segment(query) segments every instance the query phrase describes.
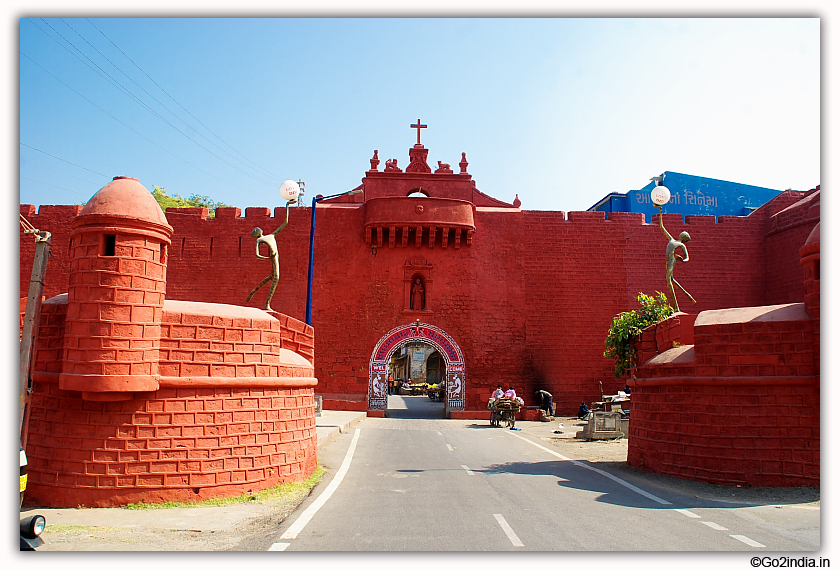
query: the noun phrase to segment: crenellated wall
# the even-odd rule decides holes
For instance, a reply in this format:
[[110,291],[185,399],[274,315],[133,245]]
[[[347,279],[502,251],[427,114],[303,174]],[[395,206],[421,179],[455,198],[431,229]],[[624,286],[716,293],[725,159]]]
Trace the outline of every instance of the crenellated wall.
[[[636,295],[665,289],[664,251],[667,241],[657,223],[647,224],[639,213],[561,212],[522,210],[497,201],[475,206],[473,240],[458,247],[398,242],[373,248],[365,242],[365,200],[358,194],[318,205],[313,294],[313,327],[320,332],[314,345],[318,392],[329,396],[327,405],[366,410],[368,364],[373,348],[387,331],[418,319],[447,331],[463,350],[466,368],[467,410],[483,410],[486,397],[499,381],[516,383],[528,403],[537,387],[553,392],[559,413],[574,413],[580,401],[598,396],[600,380],[608,393],[624,386],[624,379],[614,379],[612,363],[602,356],[606,333],[615,314],[637,307]],[[797,253],[809,231],[810,217],[798,225],[770,223],[806,208],[796,203],[812,193],[785,192],[749,217],[727,217],[664,215],[663,222],[672,235],[688,230],[690,262],[677,266],[677,278],[699,302],[681,297],[680,306],[686,312],[787,302],[794,287],[789,276],[801,272]],[[285,208],[246,208],[220,208],[213,219],[202,209],[168,209],[166,217],[174,229],[168,264],[167,298],[244,306],[247,293],[271,271],[268,261],[257,259],[251,230],[258,226],[269,233],[285,221]],[[305,316],[311,208],[292,207],[288,226],[276,236],[280,254],[280,279],[272,307],[301,321]],[[55,260],[66,264],[70,207],[42,207],[20,206],[35,227],[52,231]],[[406,306],[405,273],[414,266],[431,278],[426,311],[416,312]],[[50,266],[46,291],[48,297],[67,289],[66,275],[55,264]],[[24,251],[21,262],[21,283],[28,282],[32,254]],[[262,306],[267,291],[260,291],[249,305]],[[459,182],[458,174],[429,176]],[[406,192],[415,187],[406,172]]]

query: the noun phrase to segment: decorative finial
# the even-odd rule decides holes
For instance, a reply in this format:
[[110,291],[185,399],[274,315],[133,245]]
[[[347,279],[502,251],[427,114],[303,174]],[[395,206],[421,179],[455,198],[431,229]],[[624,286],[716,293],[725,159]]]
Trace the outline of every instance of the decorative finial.
[[469,163],[467,161],[465,152],[462,152],[462,158],[460,164],[459,162],[460,170],[460,174],[467,174],[467,167]]

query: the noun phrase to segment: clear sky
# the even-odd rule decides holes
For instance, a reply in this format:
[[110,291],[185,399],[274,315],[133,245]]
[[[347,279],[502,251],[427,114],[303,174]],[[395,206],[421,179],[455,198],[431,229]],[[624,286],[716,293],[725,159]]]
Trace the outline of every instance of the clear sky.
[[20,18],[20,149],[19,154],[20,202],[38,204],[81,203],[117,174],[136,177],[149,189],[155,184],[180,195],[200,194],[237,207],[281,205],[277,188],[284,179],[305,180],[308,195],[341,193],[358,185],[376,148],[382,161],[395,157],[404,168],[417,132],[408,125],[421,119],[430,165],[447,162],[456,170],[463,151],[479,190],[510,203],[518,193],[525,210],[585,210],[607,194],[641,188],[651,177],[667,170],[772,188],[806,190],[820,184],[820,18],[392,18],[388,19],[202,18],[90,18]]

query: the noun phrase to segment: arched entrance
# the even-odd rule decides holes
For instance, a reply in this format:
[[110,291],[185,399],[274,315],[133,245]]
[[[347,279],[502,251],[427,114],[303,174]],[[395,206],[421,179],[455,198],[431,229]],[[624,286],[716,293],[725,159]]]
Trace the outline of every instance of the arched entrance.
[[387,386],[388,367],[393,354],[406,345],[416,343],[428,344],[437,351],[444,362],[442,378],[445,383],[445,411],[448,418],[451,410],[464,410],[466,379],[465,368],[462,350],[443,329],[418,321],[397,327],[388,332],[377,344],[371,357],[369,369],[369,410],[386,410],[388,393]]

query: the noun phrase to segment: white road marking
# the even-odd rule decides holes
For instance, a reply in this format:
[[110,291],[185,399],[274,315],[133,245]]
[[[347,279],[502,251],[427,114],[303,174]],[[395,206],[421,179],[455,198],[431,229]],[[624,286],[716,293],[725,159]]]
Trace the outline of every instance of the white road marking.
[[462,468],[465,469],[468,474],[471,476],[475,474],[465,465],[461,465]]
[[718,524],[713,522],[707,521],[701,521],[702,524],[706,525],[715,530],[722,531],[728,531],[729,529]]
[[331,496],[339,486],[348,470],[354,454],[361,430],[357,427],[345,458],[335,476],[323,493],[311,504],[289,528],[281,535],[280,539],[292,539],[296,538],[306,525]]
[[275,543],[267,550],[272,551],[283,551],[291,544],[289,543]]
[[515,547],[524,547],[524,545],[508,523],[505,519],[501,514],[494,514],[494,516],[507,536],[511,542]]
[[446,446],[447,447],[449,451],[454,451],[451,445],[447,443]]
[[437,430],[437,434],[442,436],[443,435],[442,432],[438,431]]
[[607,472],[589,465],[562,455],[524,437],[517,434],[506,431],[504,431],[512,436],[517,437],[563,460],[572,462],[575,465],[593,471],[618,483],[635,492],[660,504],[668,505],[673,504],[668,501],[658,497],[639,488]]
[[735,535],[731,535],[731,537],[744,543],[750,546],[760,548],[766,548],[766,546],[745,536],[741,535]]
[[675,511],[680,513],[690,518],[702,518],[701,516],[686,509],[674,509]]

